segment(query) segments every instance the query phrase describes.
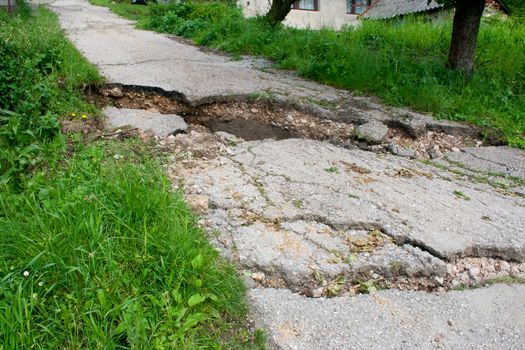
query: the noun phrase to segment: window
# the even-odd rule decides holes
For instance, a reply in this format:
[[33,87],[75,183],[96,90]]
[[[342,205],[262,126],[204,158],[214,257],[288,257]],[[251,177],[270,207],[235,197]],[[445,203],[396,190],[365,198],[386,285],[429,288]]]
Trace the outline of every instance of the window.
[[352,14],[356,14],[358,15],[363,13],[370,5],[371,0],[347,0],[347,13]]
[[292,6],[293,9],[316,11],[319,11],[318,0],[300,0],[295,2]]

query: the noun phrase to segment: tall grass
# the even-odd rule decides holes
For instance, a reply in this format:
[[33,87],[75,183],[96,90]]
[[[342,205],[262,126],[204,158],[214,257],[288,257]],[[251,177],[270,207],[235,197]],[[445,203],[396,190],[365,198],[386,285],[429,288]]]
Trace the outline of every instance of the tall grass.
[[[483,20],[476,55],[476,70],[468,84],[461,74],[445,67],[451,32],[451,21],[430,22],[418,17],[407,18],[397,21],[363,21],[359,27],[349,27],[339,32],[326,29],[318,31],[293,29],[282,27],[272,28],[259,18],[244,19],[240,9],[218,1],[202,2],[184,1],[165,5],[150,5],[150,14],[141,19],[141,27],[191,38],[196,44],[210,46],[236,55],[247,54],[259,55],[274,61],[281,68],[296,70],[302,76],[360,93],[377,95],[389,104],[397,106],[409,106],[417,110],[434,113],[436,117],[469,122],[501,130],[511,145],[525,149],[525,24],[500,18]],[[109,0],[95,0],[103,4]]]
[[130,348],[134,349],[216,347],[220,344],[220,335],[230,322],[238,321],[244,313],[243,288],[233,269],[219,259],[215,250],[210,246],[178,193],[171,193],[169,183],[154,160],[134,155],[141,147],[140,143],[121,145],[108,143],[78,147],[71,158],[62,161],[60,167],[34,178],[22,195],[0,187],[0,270],[0,341],[5,349],[44,348]]

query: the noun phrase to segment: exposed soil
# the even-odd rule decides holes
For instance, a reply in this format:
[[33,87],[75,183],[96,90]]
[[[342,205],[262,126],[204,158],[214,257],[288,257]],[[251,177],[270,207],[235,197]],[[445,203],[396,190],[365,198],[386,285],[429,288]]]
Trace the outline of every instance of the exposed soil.
[[250,121],[241,119],[225,120],[210,119],[202,124],[209,128],[212,132],[223,131],[237,136],[245,140],[258,140],[271,138],[279,140],[298,137],[297,133],[276,126],[256,121]]
[[[306,138],[317,140],[326,140],[350,148],[356,147],[377,152],[389,152],[389,145],[393,144],[408,150],[412,158],[436,158],[448,152],[457,151],[462,147],[483,145],[484,141],[457,132],[453,135],[444,132],[428,130],[416,137],[397,122],[388,122],[389,131],[382,142],[373,145],[357,136],[354,127],[364,121],[350,117],[340,117],[341,113],[316,106],[312,103],[292,103],[260,97],[240,96],[228,96],[212,98],[197,105],[188,104],[183,95],[176,92],[167,92],[160,89],[130,86],[113,85],[87,88],[86,92],[87,98],[100,107],[111,105],[118,108],[144,109],[155,110],[161,113],[177,114],[183,117],[187,123],[205,126],[212,131],[225,131],[247,140],[266,139]],[[351,102],[360,108],[370,107],[358,99]]]

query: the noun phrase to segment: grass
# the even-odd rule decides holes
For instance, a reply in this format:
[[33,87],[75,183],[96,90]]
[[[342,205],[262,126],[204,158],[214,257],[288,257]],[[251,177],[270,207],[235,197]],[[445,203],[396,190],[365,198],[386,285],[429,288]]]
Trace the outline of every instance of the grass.
[[131,4],[131,1],[127,2],[118,2],[107,0],[92,0],[91,3],[95,5],[108,7],[110,10],[119,15],[130,19],[138,22],[139,27],[147,26],[150,10],[148,6],[134,5]]
[[509,285],[516,284],[525,284],[525,278],[519,276],[513,275],[508,276],[504,276],[487,279],[480,284],[470,285],[461,284],[457,286],[454,290],[459,291],[463,291],[472,290],[489,286],[497,284],[505,284]]
[[338,167],[332,166],[331,167],[323,169],[325,171],[328,173],[338,173],[339,171]]
[[63,36],[55,16],[45,9],[39,9],[33,14],[23,5],[21,13],[13,18],[0,13],[0,49],[2,56],[0,77],[0,226],[0,349],[144,349],[255,348],[264,346],[264,336],[259,332],[250,335],[244,324],[245,316],[244,287],[233,267],[221,259],[208,242],[183,200],[181,193],[171,191],[170,183],[163,173],[159,156],[152,151],[153,147],[137,139],[125,141],[83,141],[80,134],[61,134],[59,120],[74,113],[80,116],[80,123],[91,123],[99,111],[82,98],[83,85],[101,81],[96,71]]
[[456,197],[456,198],[461,199],[468,201],[469,201],[472,199],[464,193],[458,190],[454,190],[453,193]]
[[[381,22],[377,21],[367,21],[357,28],[347,28],[340,32],[325,29],[319,31],[294,29],[282,27],[272,28],[259,18],[245,19],[239,9],[221,2],[197,2],[185,1],[178,4],[159,5],[155,4],[141,8],[139,27],[190,38],[198,45],[204,45],[228,52],[237,57],[242,54],[250,54],[262,56],[274,61],[280,68],[296,70],[302,76],[363,94],[375,94],[385,102],[395,106],[409,106],[416,110],[434,113],[435,117],[468,122],[487,128],[487,136],[501,135],[511,146],[525,148],[525,24],[515,20],[487,19],[482,22],[476,55],[476,71],[468,84],[462,75],[445,67],[451,32],[451,21],[428,22],[420,18],[407,18],[402,21]],[[95,4],[108,6],[121,15],[131,18],[137,15],[126,12],[130,5],[103,0],[91,0]],[[491,128],[499,131],[491,134]]]
[[505,0],[503,1],[509,10],[511,15],[521,22],[525,21],[525,3],[521,0]]
[[30,188],[21,193],[13,193],[3,188],[0,197],[0,255],[1,259],[0,338],[3,344],[12,348],[46,347],[53,348],[186,348],[219,346],[221,339],[217,335],[244,316],[243,288],[232,267],[221,261],[202,233],[179,193],[170,193],[170,183],[164,176],[155,160],[146,158],[139,141],[126,144],[108,143],[76,146],[72,157],[62,160],[60,166],[34,178]]

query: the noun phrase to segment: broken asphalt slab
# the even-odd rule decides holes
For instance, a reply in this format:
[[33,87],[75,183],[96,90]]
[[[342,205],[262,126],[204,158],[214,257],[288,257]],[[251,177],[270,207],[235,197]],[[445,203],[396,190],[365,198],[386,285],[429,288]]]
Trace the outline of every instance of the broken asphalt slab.
[[138,128],[143,132],[151,131],[156,135],[160,137],[166,137],[170,135],[174,135],[185,132],[188,126],[182,117],[172,114],[161,114],[154,111],[131,109],[120,109],[112,107],[105,107],[103,110],[104,115],[107,117],[107,121],[110,126],[117,128],[130,125]]
[[401,244],[409,243],[447,260],[459,257],[494,257],[517,261],[525,261],[525,199],[518,196],[505,196],[486,184],[457,180],[451,174],[429,165],[392,156],[357,150],[349,150],[322,142],[298,139],[257,141],[241,144],[230,149],[231,154],[220,161],[201,162],[199,173],[187,174],[187,182],[203,191],[217,207],[223,209],[244,208],[271,221],[319,221],[336,229],[379,229]]

